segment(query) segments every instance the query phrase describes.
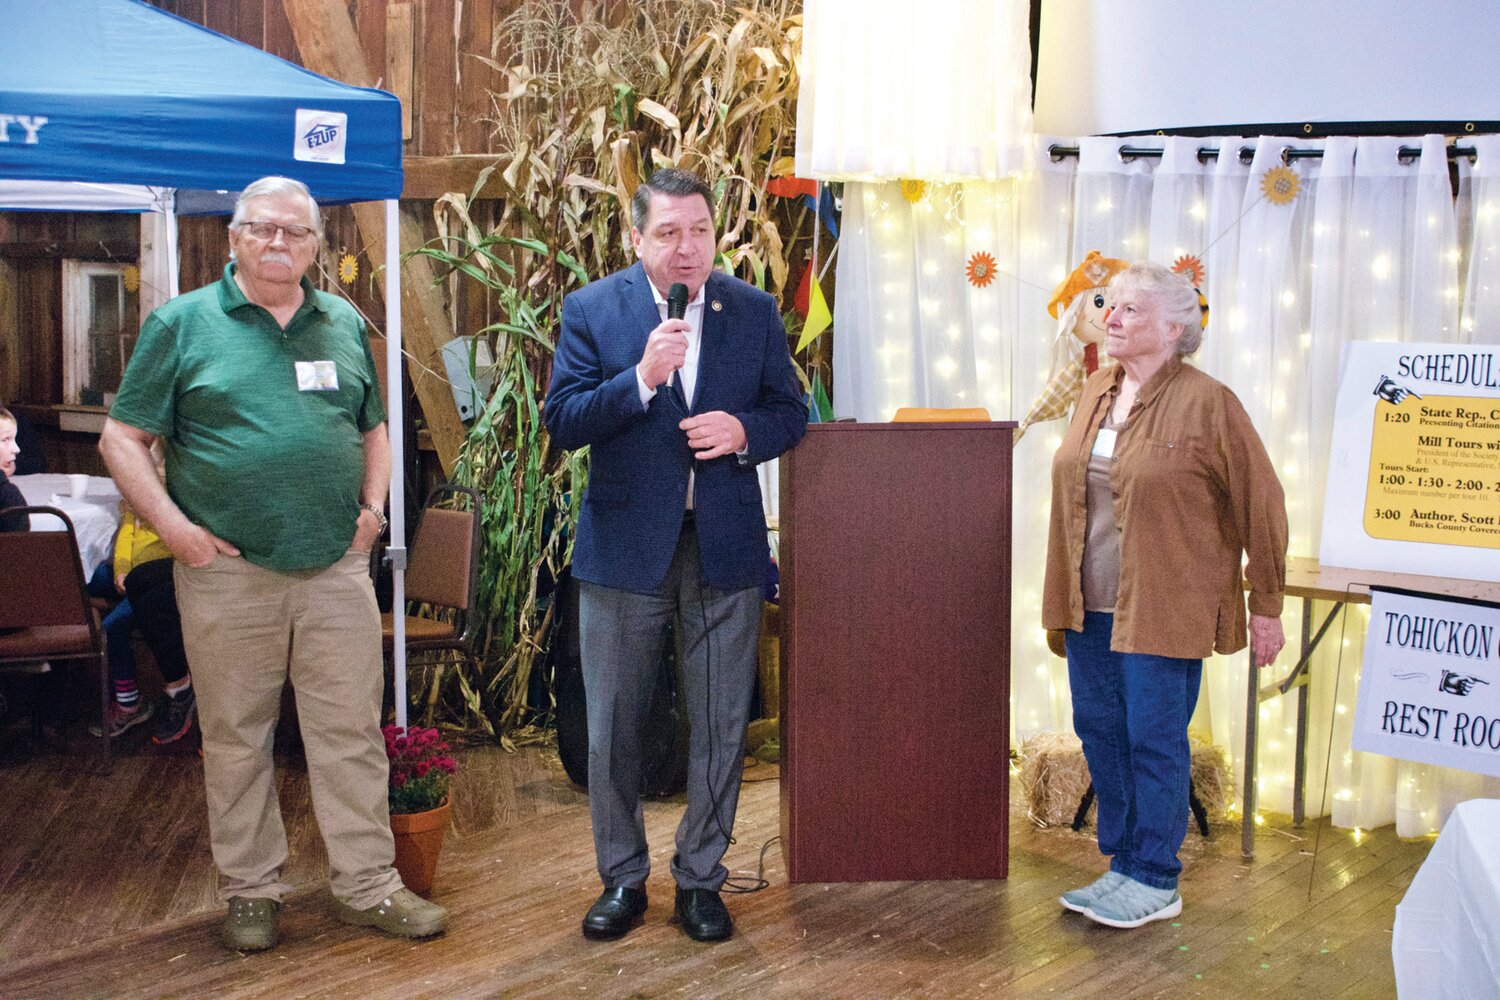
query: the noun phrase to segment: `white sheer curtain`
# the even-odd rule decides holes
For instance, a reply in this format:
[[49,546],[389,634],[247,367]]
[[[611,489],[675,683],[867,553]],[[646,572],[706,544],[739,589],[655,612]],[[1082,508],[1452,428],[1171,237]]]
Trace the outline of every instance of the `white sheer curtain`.
[[1469,203],[1472,236],[1468,248],[1468,268],[1461,325],[1463,342],[1479,344],[1500,344],[1500,136],[1482,136],[1463,142],[1476,148],[1477,156],[1471,175],[1466,169],[1466,161],[1461,161],[1460,201]]
[[1022,168],[1031,147],[1031,105],[1029,3],[1020,0],[805,0],[798,112],[797,174],[833,180],[866,177],[945,179],[999,179]]
[[[1413,143],[1383,138],[1360,139],[1355,159],[1349,240],[1343,248],[1347,277],[1348,324],[1357,337],[1379,340],[1457,342],[1477,340],[1460,321],[1464,297],[1457,233],[1461,227],[1475,240],[1467,255],[1475,264],[1468,279],[1482,285],[1500,280],[1500,260],[1486,259],[1478,240],[1488,227],[1478,218],[1458,219],[1456,208],[1472,209],[1474,198],[1453,199],[1441,137],[1427,137],[1421,144],[1421,157],[1416,163],[1399,159],[1399,147]],[[1455,803],[1477,796],[1500,794],[1500,779],[1350,751],[1348,745],[1367,610],[1351,609],[1337,691],[1330,772],[1333,821],[1340,826],[1371,827],[1395,821],[1398,834],[1412,836],[1438,830]],[[1492,173],[1500,163],[1500,147],[1481,139]],[[1491,313],[1487,321],[1490,337],[1500,317]],[[1440,566],[1423,570],[1441,576]]]
[[[1078,158],[1051,158],[1052,137],[1037,140],[1036,169],[1008,182],[930,185],[916,202],[896,183],[847,184],[834,330],[834,408],[837,415],[887,421],[897,406],[987,406],[998,420],[1022,416],[1048,379],[1055,325],[1045,312],[1051,289],[1090,251],[1169,264],[1188,254],[1202,260],[1212,320],[1195,363],[1237,391],[1273,456],[1287,494],[1292,555],[1316,555],[1333,403],[1343,345],[1357,339],[1500,341],[1500,143],[1482,138],[1473,172],[1461,162],[1459,198],[1452,197],[1444,139],[1434,135],[1423,140],[1145,137],[1077,139]],[[1367,827],[1396,821],[1402,836],[1436,831],[1454,801],[1500,790],[1500,781],[1349,752],[1348,746],[1365,618],[1353,608],[1326,639],[1312,669],[1307,800],[1310,815],[1330,808],[1337,824]],[[1014,738],[1071,726],[1065,665],[1047,652],[1038,622],[1051,458],[1063,426],[1060,422],[1034,427],[1016,447],[1012,690]],[[1238,774],[1243,758],[1247,660],[1243,654],[1210,661],[1194,726],[1224,749]],[[1259,802],[1268,810],[1291,811],[1296,696],[1260,705]],[[1291,171],[1299,191],[1286,205],[1265,196],[1263,180],[1272,169]],[[1293,647],[1302,627],[1301,601],[1289,601],[1283,621]],[[991,281],[971,276],[980,254],[993,261]],[[1286,147],[1319,151],[1321,158],[1283,160]],[[1125,156],[1125,146],[1160,150],[1160,156]],[[1289,650],[1275,669],[1282,674],[1297,658]],[[1320,623],[1330,606],[1316,605],[1310,626]],[[1401,146],[1420,146],[1421,156],[1401,156]]]

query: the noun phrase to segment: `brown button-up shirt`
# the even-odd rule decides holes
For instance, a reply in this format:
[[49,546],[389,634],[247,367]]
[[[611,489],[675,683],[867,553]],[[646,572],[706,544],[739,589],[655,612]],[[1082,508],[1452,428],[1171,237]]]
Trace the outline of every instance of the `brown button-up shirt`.
[[[1195,659],[1246,647],[1246,606],[1241,577],[1242,553],[1248,553],[1249,608],[1255,614],[1278,617],[1283,603],[1288,530],[1283,492],[1266,451],[1241,403],[1227,387],[1174,356],[1142,386],[1115,447],[1112,480],[1114,517],[1120,528],[1120,576],[1111,646],[1112,650]],[[1097,433],[1116,396],[1124,370],[1112,365],[1088,379],[1067,433],[1053,460],[1051,516],[1043,598],[1043,627],[1081,631],[1085,615],[1081,579],[1087,524],[1086,498],[1087,464]]]

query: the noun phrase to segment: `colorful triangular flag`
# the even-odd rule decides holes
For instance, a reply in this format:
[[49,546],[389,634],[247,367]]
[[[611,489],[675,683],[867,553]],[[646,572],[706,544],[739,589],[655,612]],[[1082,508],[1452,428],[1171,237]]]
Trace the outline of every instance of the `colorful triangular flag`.
[[821,195],[816,202],[812,194],[805,194],[800,197],[801,202],[811,211],[818,215],[826,229],[837,239],[839,235],[839,230],[841,214],[841,204],[826,184],[822,189]]
[[812,404],[810,415],[812,422],[828,423],[833,421],[833,412],[830,400],[823,385],[820,372],[814,371],[812,385]]
[[811,282],[807,317],[797,347],[798,352],[805,350],[817,336],[831,325],[832,317],[816,277]]
[[805,195],[817,195],[817,184],[815,180],[799,178],[794,176],[784,176],[770,179],[767,183],[766,189],[769,194],[785,197],[795,197]]
[[810,261],[807,266],[803,269],[799,284],[794,296],[793,307],[796,312],[805,319],[808,315],[810,304],[810,286],[814,269]]

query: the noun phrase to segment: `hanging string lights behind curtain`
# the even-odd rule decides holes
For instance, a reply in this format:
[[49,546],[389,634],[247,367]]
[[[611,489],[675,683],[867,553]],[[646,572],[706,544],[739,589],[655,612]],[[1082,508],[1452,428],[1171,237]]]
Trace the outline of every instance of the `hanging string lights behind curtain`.
[[[1494,181],[1500,151],[1487,136],[1465,141],[1455,161],[1460,195],[1454,199],[1445,140],[1434,135],[1421,140],[1337,137],[1313,142],[1282,138],[1038,139],[1035,170],[998,182],[847,184],[835,324],[835,410],[865,420],[886,420],[897,406],[985,405],[998,417],[1015,417],[1048,380],[1053,329],[1044,309],[1052,288],[1088,250],[1163,263],[1196,256],[1213,319],[1196,363],[1237,391],[1266,440],[1287,491],[1293,554],[1316,555],[1332,409],[1341,345],[1355,339],[1465,341],[1500,335],[1500,209],[1500,184]],[[1366,827],[1397,819],[1403,835],[1437,828],[1446,799],[1478,779],[1346,752],[1362,626],[1352,618],[1343,636],[1342,678],[1336,641],[1315,667],[1308,799],[1314,812],[1322,796],[1322,759],[1334,747],[1329,797],[1336,822]],[[1049,466],[1061,425],[1042,425],[1016,449],[1013,716],[1018,738],[1070,725],[1064,665],[1048,653],[1037,625]],[[1294,721],[1291,698],[1261,705],[1260,798],[1263,808],[1290,811]],[[1206,671],[1201,725],[1222,748],[1243,747],[1244,665],[1235,658]],[[1297,635],[1301,608],[1288,602],[1287,631]],[[1249,150],[1249,157],[1199,154],[1203,148]],[[1077,145],[1078,157],[1052,155],[1054,147]]]
[[[1066,138],[1031,135],[1028,7],[1017,0],[928,0],[915,17],[910,3],[893,0],[806,0],[796,170],[801,177],[846,181],[834,319],[834,413],[867,421],[887,421],[899,406],[984,406],[999,419],[1017,417],[1048,383],[1055,327],[1045,312],[1052,289],[1089,252],[1199,268],[1212,319],[1195,362],[1237,391],[1266,440],[1287,492],[1294,554],[1316,555],[1339,353],[1350,339],[1500,342],[1500,139],[1465,136],[1453,162],[1459,185],[1454,198],[1445,139],[1217,137]],[[1346,751],[1363,624],[1352,614],[1339,644],[1330,641],[1314,669],[1308,796],[1313,813],[1323,796],[1322,763],[1332,746],[1328,796],[1336,823],[1369,827],[1395,819],[1403,836],[1437,829],[1450,800],[1480,779]],[[1012,696],[1015,738],[1071,726],[1065,666],[1048,652],[1038,623],[1050,460],[1062,426],[1040,424],[1016,447],[1015,464]],[[1294,700],[1279,699],[1260,706],[1260,803],[1267,809],[1290,811]],[[1240,763],[1246,699],[1242,661],[1211,664],[1197,722]],[[1287,632],[1298,633],[1301,606],[1288,602]]]

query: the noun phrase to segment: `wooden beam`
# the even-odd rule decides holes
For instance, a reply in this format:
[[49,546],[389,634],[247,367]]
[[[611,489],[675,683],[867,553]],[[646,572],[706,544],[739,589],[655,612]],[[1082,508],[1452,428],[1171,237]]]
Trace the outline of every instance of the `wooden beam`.
[[[452,336],[453,324],[430,260],[422,255],[403,262],[401,283],[403,346],[406,353],[406,366],[445,474],[450,476],[467,432],[460,418],[445,371],[440,349]],[[421,212],[403,204],[400,214],[400,245],[407,249],[419,247],[426,240]],[[384,232],[383,206],[373,203],[362,203],[351,206],[361,233]],[[384,294],[383,275],[380,283]]]
[[[447,193],[454,192],[469,195],[483,169],[501,162],[501,158],[496,153],[425,157],[407,156],[403,162],[405,181],[402,198],[416,200],[434,200]],[[484,188],[477,197],[500,197],[499,171],[489,177]]]
[[420,69],[414,82],[415,142],[418,152],[434,155],[447,155],[457,152],[455,141],[457,107],[455,70],[456,42],[455,0],[423,0],[416,12],[415,35],[416,49],[420,54]]
[[411,2],[396,2],[388,6],[386,14],[386,74],[385,89],[399,98],[402,106],[402,141],[410,141],[413,135],[412,107],[413,101],[414,37],[413,12]]
[[12,406],[21,395],[20,372],[20,363],[22,348],[17,269],[13,263],[0,256],[0,405],[9,401]]
[[[466,433],[448,384],[442,375],[441,348],[453,335],[452,325],[430,262],[420,255],[404,263],[402,274],[402,328],[408,370],[445,474],[450,476]],[[365,60],[355,27],[344,0],[282,0],[305,68],[357,86],[373,86],[374,78]],[[384,209],[376,203],[362,203],[352,207],[362,240],[373,249],[385,247]],[[410,250],[425,241],[420,216],[404,208],[401,214],[400,246]],[[379,268],[376,278],[385,296],[385,272]]]
[[468,3],[462,4],[455,67],[456,75],[457,153],[481,153],[492,148],[491,140],[495,125],[492,93],[504,92],[503,76],[478,57],[492,58],[493,36],[497,5],[492,2]]

